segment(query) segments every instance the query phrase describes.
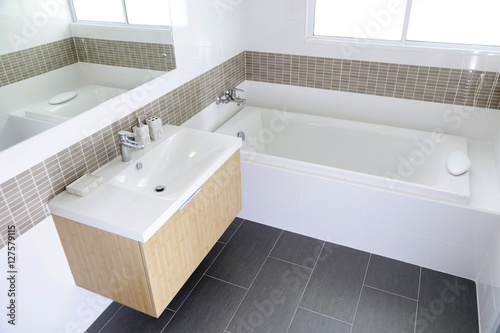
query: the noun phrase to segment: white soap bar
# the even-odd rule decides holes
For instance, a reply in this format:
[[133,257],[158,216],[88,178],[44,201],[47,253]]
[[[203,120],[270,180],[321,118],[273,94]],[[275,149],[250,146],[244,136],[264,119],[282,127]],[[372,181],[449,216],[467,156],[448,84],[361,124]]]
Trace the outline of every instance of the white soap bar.
[[449,172],[453,175],[457,176],[461,175],[465,173],[470,169],[471,165],[471,161],[469,157],[464,153],[460,151],[456,150],[449,155],[447,162],[447,167]]
[[102,177],[89,174],[85,174],[85,175],[76,180],[66,187],[66,192],[83,197],[84,196],[94,189],[103,182]]

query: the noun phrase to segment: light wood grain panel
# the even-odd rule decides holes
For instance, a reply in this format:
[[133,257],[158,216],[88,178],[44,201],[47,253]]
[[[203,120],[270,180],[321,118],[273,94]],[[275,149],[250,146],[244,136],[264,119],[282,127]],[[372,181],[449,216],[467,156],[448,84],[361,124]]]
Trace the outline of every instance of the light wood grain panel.
[[155,312],[159,316],[187,280],[196,267],[193,264],[190,253],[191,246],[186,226],[183,219],[184,211],[177,211],[147,242],[141,244],[142,249],[153,296]]
[[242,206],[241,199],[241,183],[240,160],[239,149],[214,175],[202,185],[202,191],[191,202],[186,208],[187,212],[185,216],[191,239],[191,250],[194,263],[196,267],[203,259],[229,225],[240,211]]
[[105,231],[57,216],[52,215],[76,284],[81,287],[94,292],[137,310],[151,315],[155,315],[151,298],[151,293],[144,266],[139,242]]

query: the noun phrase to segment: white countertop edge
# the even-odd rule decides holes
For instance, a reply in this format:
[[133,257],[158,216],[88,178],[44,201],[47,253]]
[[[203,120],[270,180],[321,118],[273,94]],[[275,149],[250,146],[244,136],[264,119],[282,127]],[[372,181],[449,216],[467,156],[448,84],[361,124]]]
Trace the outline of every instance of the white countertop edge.
[[52,214],[84,224],[89,226],[144,243],[148,241],[177,211],[186,200],[212,176],[242,145],[241,140],[237,139],[233,145],[227,148],[221,156],[187,189],[183,195],[178,198],[175,202],[151,223],[142,232],[129,229],[116,224],[93,218],[79,214],[67,209],[49,203],[50,211]]

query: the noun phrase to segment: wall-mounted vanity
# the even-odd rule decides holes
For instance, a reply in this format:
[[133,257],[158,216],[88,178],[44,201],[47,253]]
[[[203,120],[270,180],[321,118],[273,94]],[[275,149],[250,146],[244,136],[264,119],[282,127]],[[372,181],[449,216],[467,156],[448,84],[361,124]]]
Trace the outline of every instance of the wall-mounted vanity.
[[[152,316],[159,317],[169,303],[239,212],[241,208],[240,139],[206,132],[166,125],[163,130],[167,135],[144,150],[134,151],[132,161],[122,162],[120,156],[93,174],[103,178],[103,183],[86,195],[82,197],[63,192],[51,201],[49,205],[74,278],[77,285]],[[164,190],[156,192],[157,185],[164,185]]]

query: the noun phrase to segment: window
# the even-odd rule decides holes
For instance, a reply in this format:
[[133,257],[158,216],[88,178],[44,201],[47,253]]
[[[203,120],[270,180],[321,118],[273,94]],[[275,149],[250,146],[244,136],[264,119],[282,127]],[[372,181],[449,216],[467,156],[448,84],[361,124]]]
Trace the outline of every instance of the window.
[[125,24],[163,26],[171,26],[168,1],[164,0],[70,0],[73,10],[75,21],[86,21]]
[[496,0],[351,0],[308,0],[308,18],[307,37],[317,39],[327,40],[358,41],[402,45],[426,45],[438,43],[442,46],[471,48],[471,45],[478,46],[500,46],[500,20],[496,17],[500,11],[500,1]]

